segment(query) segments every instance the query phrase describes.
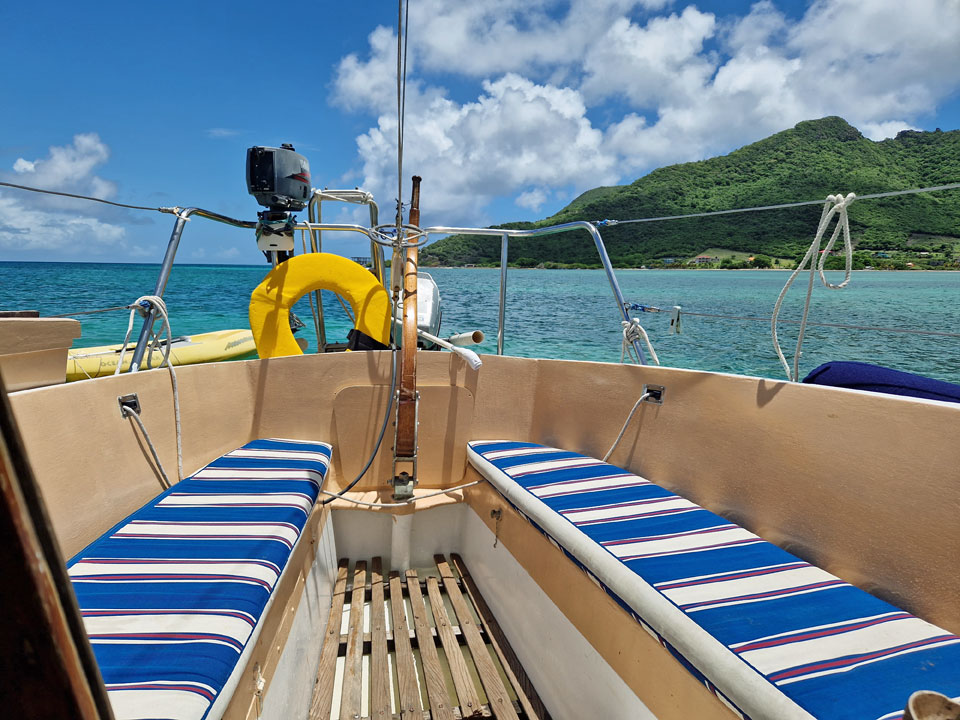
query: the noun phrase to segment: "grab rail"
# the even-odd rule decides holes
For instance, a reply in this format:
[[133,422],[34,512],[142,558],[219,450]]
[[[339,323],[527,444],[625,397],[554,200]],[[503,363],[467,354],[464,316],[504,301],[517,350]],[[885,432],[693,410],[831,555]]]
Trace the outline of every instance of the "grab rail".
[[[162,297],[169,278],[186,222],[194,215],[234,227],[246,229],[256,229],[257,221],[240,220],[199,208],[192,207],[179,210],[161,266],[160,272],[152,295]],[[144,356],[152,329],[157,316],[155,308],[151,305],[145,316],[132,357],[129,372],[138,372]],[[370,228],[353,224],[299,222],[294,226],[294,230],[315,231],[332,231],[357,232],[367,236],[373,246],[375,231]]]
[[[488,228],[468,228],[439,226],[427,228],[421,231],[428,239],[430,235],[447,234],[465,234],[501,237],[500,291],[498,319],[497,354],[503,355],[507,270],[508,243],[510,237],[519,238],[544,236],[577,230],[585,230],[591,235],[599,255],[618,308],[621,321],[630,322],[628,306],[625,302],[600,232],[594,224],[586,221],[574,221],[553,226],[528,230]],[[638,340],[633,340],[632,345],[641,364],[647,364],[644,350]]]
[[[585,229],[593,240],[615,299],[620,320],[629,323],[629,306],[625,302],[600,232],[594,224],[586,221],[574,221],[553,226],[528,230],[437,226],[419,230],[426,243],[431,235],[468,234],[486,236],[497,236],[501,237],[500,279],[497,340],[497,355],[504,355],[508,246],[509,238],[538,237]],[[240,220],[199,208],[187,208],[179,211],[161,266],[160,272],[153,294],[162,298],[186,222],[193,215],[239,228],[256,229],[256,221]],[[320,231],[358,232],[368,237],[377,254],[381,253],[374,228],[351,224],[312,222],[297,222],[293,228],[314,234]],[[152,307],[146,313],[130,365],[130,372],[138,372],[156,316],[156,310]],[[641,364],[647,364],[645,353],[639,341],[632,339],[632,345]],[[369,201],[372,219],[377,208],[371,197]]]

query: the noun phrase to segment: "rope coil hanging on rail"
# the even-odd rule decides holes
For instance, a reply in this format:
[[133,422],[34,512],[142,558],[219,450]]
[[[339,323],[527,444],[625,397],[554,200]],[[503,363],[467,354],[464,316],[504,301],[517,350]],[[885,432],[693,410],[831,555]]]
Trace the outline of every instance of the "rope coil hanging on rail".
[[633,343],[642,340],[644,341],[655,365],[660,365],[659,359],[654,349],[647,333],[640,323],[638,318],[634,317],[627,321],[621,321],[622,331],[623,338],[622,338],[620,362],[623,363],[627,357],[635,361],[639,364],[639,358],[636,358],[634,354]]
[[[173,397],[177,451],[178,479],[183,480],[181,417],[177,377],[170,356],[173,336],[165,303],[159,296],[147,295],[139,298],[131,306],[127,330],[114,374],[120,374],[123,364],[135,318],[137,314],[145,318],[154,310],[158,315],[162,325],[161,330],[153,334],[147,358],[147,369],[151,366],[152,353],[162,345],[162,359],[157,369],[166,365],[170,374]],[[139,415],[130,408],[124,407],[122,413],[133,417],[140,427],[154,457],[160,472],[168,487],[170,486],[170,481],[159,460],[159,456]],[[166,343],[160,342],[163,334],[168,338]]]
[[[839,194],[827,196],[814,239],[803,258],[791,274],[779,295],[775,304],[771,320],[771,329],[774,348],[789,380],[796,382],[799,378],[799,363],[805,334],[815,277],[818,273],[822,284],[828,289],[838,290],[847,286],[851,278],[853,253],[847,209],[856,198],[855,193],[850,193],[845,196]],[[789,366],[780,345],[777,332],[777,321],[785,295],[798,275],[805,269],[808,261],[810,265],[810,274],[792,367]],[[837,284],[830,283],[826,278],[824,272],[825,262],[841,232],[843,236],[845,259],[845,273],[844,280]],[[819,260],[815,257],[818,253],[822,239],[831,221],[836,215],[837,221],[834,230],[824,249],[819,252]]]

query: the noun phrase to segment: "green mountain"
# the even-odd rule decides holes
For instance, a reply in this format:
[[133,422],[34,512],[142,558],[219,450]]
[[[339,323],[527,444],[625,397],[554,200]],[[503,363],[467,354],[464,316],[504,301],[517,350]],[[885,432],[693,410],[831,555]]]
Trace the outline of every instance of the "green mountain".
[[[720,157],[660,168],[628,185],[596,188],[584,193],[553,216],[534,223],[508,223],[497,228],[533,228],[574,220],[633,219],[768,205],[821,198],[831,193],[854,191],[858,195],[960,182],[960,131],[903,131],[895,138],[874,143],[838,116],[800,123],[795,127]],[[610,257],[618,267],[654,264],[667,258],[688,259],[711,247],[792,259],[803,253],[813,238],[822,209],[817,205],[798,208],[703,218],[601,227]],[[849,209],[851,232],[858,250],[893,251],[952,250],[960,238],[960,190],[854,202]],[[587,232],[578,232],[537,238],[510,240],[509,262],[531,266],[546,262],[595,265],[599,258]],[[422,251],[423,265],[498,264],[501,243],[498,238],[458,235],[439,240]]]

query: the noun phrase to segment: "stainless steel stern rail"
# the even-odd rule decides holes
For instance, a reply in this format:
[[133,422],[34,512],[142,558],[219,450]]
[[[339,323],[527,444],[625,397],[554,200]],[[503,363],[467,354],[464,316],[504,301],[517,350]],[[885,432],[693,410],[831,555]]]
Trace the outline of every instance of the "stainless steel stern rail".
[[[630,322],[629,313],[602,238],[600,232],[594,224],[586,221],[574,221],[553,226],[528,230],[489,228],[468,228],[439,226],[426,228],[421,231],[428,239],[430,235],[448,234],[463,234],[487,236],[499,236],[501,241],[500,290],[499,322],[497,339],[497,355],[503,354],[508,242],[510,237],[518,238],[537,237],[584,229],[591,235],[599,255],[617,305],[618,313],[621,321]],[[641,364],[647,364],[646,356],[638,339],[631,342]]]
[[[256,229],[257,221],[240,220],[199,208],[186,208],[177,212],[175,224],[162,262],[161,268],[153,294],[161,298],[169,278],[184,228],[189,218],[194,215],[234,227],[246,229]],[[371,242],[371,247],[377,247],[375,240],[375,230],[358,225],[348,224],[298,222],[293,229],[312,232],[319,231],[332,231],[355,232],[365,235]],[[139,370],[156,317],[156,310],[152,306],[146,313],[132,357],[129,372],[135,372]]]

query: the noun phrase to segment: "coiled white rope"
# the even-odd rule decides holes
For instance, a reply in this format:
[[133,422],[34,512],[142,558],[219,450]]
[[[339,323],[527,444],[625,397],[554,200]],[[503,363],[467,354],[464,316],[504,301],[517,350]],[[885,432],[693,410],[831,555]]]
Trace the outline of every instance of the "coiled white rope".
[[623,336],[622,340],[620,362],[623,363],[627,357],[641,365],[639,358],[636,357],[634,349],[632,346],[633,342],[641,340],[645,342],[649,353],[654,364],[660,365],[659,359],[654,349],[647,333],[640,323],[638,318],[634,317],[629,321],[621,321],[622,331]]
[[[166,306],[162,298],[155,295],[140,296],[133,304],[122,348],[114,374],[121,372],[135,317],[138,313],[145,318],[148,314],[150,305],[156,310],[162,321],[161,333],[154,333],[149,346],[149,353],[147,357],[147,368],[151,370],[152,352],[161,345],[161,337],[165,334],[167,339],[162,351],[163,357],[157,369],[166,365],[170,373],[173,396],[177,451],[178,479],[183,480],[181,417],[177,379],[174,368],[169,359],[173,338]],[[145,436],[160,470],[169,485],[169,481],[159,462],[159,459],[143,423],[137,414],[129,409],[125,409],[125,413],[135,417]]]
[[[771,319],[771,330],[775,350],[789,380],[797,382],[799,374],[799,362],[809,311],[815,276],[818,272],[822,284],[828,289],[835,290],[844,288],[849,282],[851,277],[853,251],[851,242],[847,209],[856,198],[854,192],[844,196],[840,194],[828,196],[824,205],[815,237],[803,258],[788,279],[775,304]],[[810,263],[810,276],[797,341],[792,370],[781,349],[777,333],[777,320],[785,295],[800,272],[804,270],[808,262]],[[845,276],[842,282],[835,285],[828,282],[824,274],[824,264],[841,231],[843,235],[845,256]],[[830,239],[820,255],[819,262],[814,258],[819,251],[822,239],[834,216],[837,216],[837,222]]]

